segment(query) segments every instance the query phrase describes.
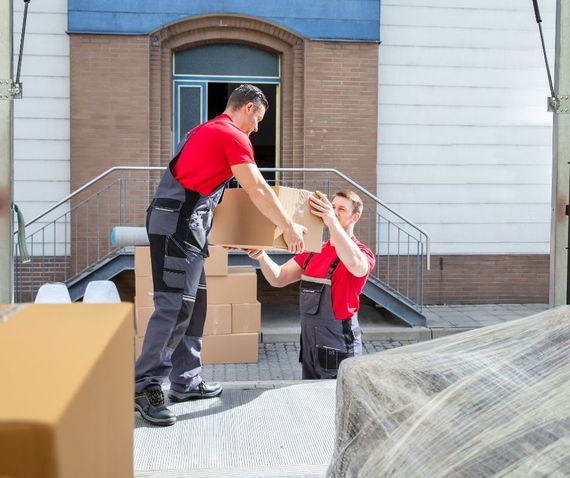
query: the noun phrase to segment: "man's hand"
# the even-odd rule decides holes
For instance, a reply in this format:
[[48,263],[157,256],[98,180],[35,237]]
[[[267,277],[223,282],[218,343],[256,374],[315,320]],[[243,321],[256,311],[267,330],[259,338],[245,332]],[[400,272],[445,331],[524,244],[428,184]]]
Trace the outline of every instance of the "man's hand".
[[303,252],[305,248],[303,234],[307,232],[307,228],[299,224],[295,223],[291,223],[291,226],[287,228],[283,231],[283,237],[288,247],[288,252],[295,254],[298,254]]
[[244,249],[244,250],[250,258],[255,260],[259,260],[260,258],[264,253],[264,251],[263,250],[255,249]]
[[336,219],[332,203],[328,200],[327,196],[319,191],[315,191],[309,198],[311,209],[311,213],[319,217],[321,217],[325,225],[330,228]]

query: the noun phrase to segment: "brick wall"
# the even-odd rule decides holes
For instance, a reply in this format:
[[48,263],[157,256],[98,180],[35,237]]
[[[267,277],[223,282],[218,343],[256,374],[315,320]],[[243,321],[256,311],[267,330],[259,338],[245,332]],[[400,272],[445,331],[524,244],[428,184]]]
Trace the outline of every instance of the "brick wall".
[[[149,114],[149,37],[143,36],[92,35],[70,35],[71,138],[71,190],[76,189],[111,167],[118,166],[149,166],[150,133]],[[84,194],[73,199],[71,208],[81,205],[72,215],[71,248],[75,273],[89,266],[110,249],[110,232],[113,226],[125,223],[124,210],[119,210],[119,199],[123,193],[121,185],[112,182],[117,181],[118,173],[96,184],[96,190],[106,190],[99,199],[93,198],[87,203],[83,201],[95,192],[93,188]]]
[[328,167],[337,169],[360,184],[372,193],[376,191],[377,130],[378,44],[364,43],[306,42],[305,63],[305,167]]
[[145,36],[89,35],[70,35],[71,134],[71,185],[73,190],[107,169],[119,165],[149,165],[149,38]]
[[429,304],[525,303],[549,303],[549,255],[455,255],[453,256],[431,256],[431,270],[426,273],[424,285],[424,303]]

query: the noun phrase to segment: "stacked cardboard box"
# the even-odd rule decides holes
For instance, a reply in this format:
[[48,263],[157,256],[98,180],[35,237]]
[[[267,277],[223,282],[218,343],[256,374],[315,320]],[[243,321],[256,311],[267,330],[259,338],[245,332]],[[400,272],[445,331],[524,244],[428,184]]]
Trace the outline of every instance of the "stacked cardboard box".
[[[257,276],[253,267],[249,266],[227,266],[227,250],[218,246],[210,246],[210,256],[209,260],[225,264],[226,274],[211,275],[206,268],[208,311],[204,332],[202,348],[202,360],[203,364],[251,363],[258,362],[258,333],[260,329],[261,308],[257,298]],[[221,250],[226,254],[216,254],[211,252]]]
[[[247,363],[258,362],[258,334],[260,330],[261,309],[257,297],[257,278],[254,267],[248,266],[228,266],[228,251],[221,246],[209,246],[210,256],[205,263],[205,271],[207,278],[207,295],[208,307],[202,347],[202,364]],[[137,247],[135,252],[136,312],[136,335],[137,357],[140,353],[149,318],[153,310],[152,295],[153,291],[149,247]]]
[[150,317],[154,311],[153,296],[153,284],[149,246],[137,246],[135,249],[135,360],[139,356],[142,349],[142,345]]

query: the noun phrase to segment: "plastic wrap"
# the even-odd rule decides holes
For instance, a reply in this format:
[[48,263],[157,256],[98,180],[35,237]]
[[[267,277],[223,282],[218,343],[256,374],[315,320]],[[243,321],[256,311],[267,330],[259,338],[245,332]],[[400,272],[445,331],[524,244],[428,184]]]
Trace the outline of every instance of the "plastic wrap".
[[336,437],[333,458],[328,470],[330,477],[484,477],[493,476],[570,477],[570,307],[565,306],[522,319],[344,361],[340,368],[337,385]]

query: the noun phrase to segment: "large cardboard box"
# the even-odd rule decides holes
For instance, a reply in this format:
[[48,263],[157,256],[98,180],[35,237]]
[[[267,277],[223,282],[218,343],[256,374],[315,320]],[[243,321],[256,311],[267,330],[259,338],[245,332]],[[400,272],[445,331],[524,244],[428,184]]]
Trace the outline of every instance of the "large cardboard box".
[[[225,190],[223,200],[214,211],[214,220],[210,240],[213,244],[243,248],[266,249],[288,249],[281,232],[275,225],[260,212],[242,188]],[[305,236],[305,246],[308,251],[317,252],[321,250],[323,234],[323,223],[320,218],[310,213],[309,197],[312,192],[279,186],[273,186],[274,191],[285,210],[292,218],[296,222],[305,226],[308,230]]]
[[208,277],[207,282],[207,300],[208,304],[247,303],[253,303],[257,301],[257,276],[253,268],[248,269],[244,269],[240,266],[233,267],[229,266],[227,276],[216,276]]
[[133,477],[134,380],[133,375],[133,305],[125,304],[110,304],[24,305],[0,313],[0,374],[3,383],[0,395],[0,476],[35,478],[96,478],[103,477],[116,478]]
[[258,333],[248,333],[246,334],[212,335],[203,337],[202,342],[202,351],[201,356],[203,364],[219,364],[242,363],[256,363],[258,359]]
[[205,260],[204,269],[207,276],[220,276],[227,275],[228,271],[228,250],[220,246],[209,245],[209,257]]
[[207,307],[207,312],[203,335],[212,335],[227,334],[231,333],[232,319],[232,308],[231,304],[209,304]]
[[231,333],[249,333],[258,332],[261,327],[261,304],[258,302],[252,303],[232,304],[232,310]]
[[150,253],[150,246],[135,246],[135,255],[134,259],[135,267],[135,276],[152,276],[151,262]]

